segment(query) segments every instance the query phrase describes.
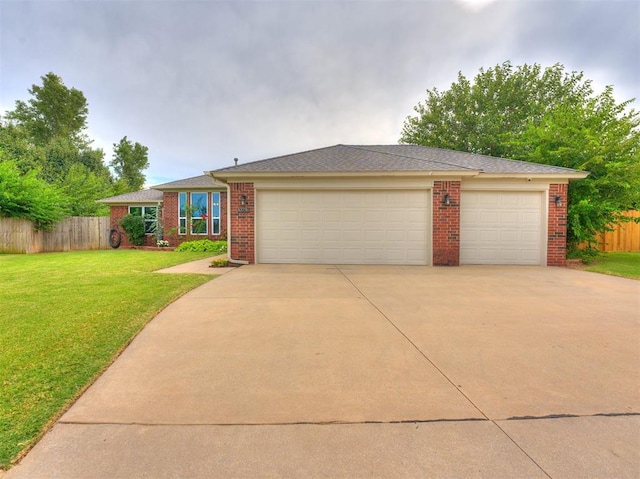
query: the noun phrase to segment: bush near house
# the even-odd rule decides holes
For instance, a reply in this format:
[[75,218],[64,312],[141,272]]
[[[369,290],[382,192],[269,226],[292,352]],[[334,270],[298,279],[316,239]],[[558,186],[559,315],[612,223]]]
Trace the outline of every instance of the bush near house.
[[175,250],[177,252],[207,252],[217,254],[222,254],[227,252],[227,241],[212,241],[208,239],[204,239],[202,240],[185,242],[179,245]]
[[139,215],[128,214],[121,219],[120,224],[124,229],[130,243],[137,246],[143,246],[145,235],[145,225],[144,218]]

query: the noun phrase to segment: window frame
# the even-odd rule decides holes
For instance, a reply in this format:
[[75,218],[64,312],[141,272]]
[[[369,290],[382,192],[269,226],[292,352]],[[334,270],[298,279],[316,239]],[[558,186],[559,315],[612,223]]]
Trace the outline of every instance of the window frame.
[[220,235],[221,227],[221,193],[217,191],[211,191],[211,235]]
[[[159,205],[149,205],[128,205],[128,214],[132,214],[137,215],[131,209],[140,209],[140,214],[143,218],[145,226],[145,235],[151,235],[156,234],[152,231],[152,227],[147,226],[157,222]],[[153,217],[149,217],[149,215],[146,210],[149,208],[155,209],[155,213]]]
[[[207,219],[209,215],[209,196],[208,192],[193,191],[189,193],[189,203],[191,207],[190,224],[190,234],[197,236],[208,236],[208,221]],[[196,212],[193,208],[194,202],[194,195],[204,195],[204,203],[198,203],[198,211],[197,209],[198,216],[194,216]],[[204,225],[204,231],[194,231],[194,226],[197,224]],[[200,207],[204,206],[205,210],[203,215]]]
[[187,235],[187,211],[189,204],[189,196],[188,192],[178,192],[178,235]]

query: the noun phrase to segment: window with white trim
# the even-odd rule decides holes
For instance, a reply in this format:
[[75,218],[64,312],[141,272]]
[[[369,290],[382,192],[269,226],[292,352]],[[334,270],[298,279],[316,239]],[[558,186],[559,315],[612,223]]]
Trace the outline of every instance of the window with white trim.
[[190,192],[191,218],[191,234],[196,235],[206,235],[208,228],[207,229],[208,221],[207,222],[208,214],[208,194],[205,192]]
[[144,218],[145,228],[145,234],[154,234],[156,230],[157,210],[157,206],[129,206],[129,214],[137,216],[141,216]]
[[178,192],[178,229],[180,235],[207,235],[209,231],[209,226],[212,235],[219,235],[221,230],[221,192],[210,192],[210,200],[209,197],[209,192]]
[[188,207],[187,200],[187,192],[181,192],[178,194],[179,198],[179,234],[183,235],[187,234],[187,211]]
[[220,192],[212,192],[211,195],[212,206],[211,211],[211,220],[212,224],[211,229],[213,235],[220,235]]

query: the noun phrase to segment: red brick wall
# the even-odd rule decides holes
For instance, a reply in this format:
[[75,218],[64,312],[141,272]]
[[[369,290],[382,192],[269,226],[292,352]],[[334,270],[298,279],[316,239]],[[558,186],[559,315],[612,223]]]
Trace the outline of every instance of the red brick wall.
[[[122,234],[122,239],[120,247],[127,248],[134,246],[128,241],[127,236],[123,229],[119,225],[121,219],[129,213],[128,209],[128,205],[112,205],[110,208],[110,224],[112,228],[118,226]],[[155,236],[150,236],[145,236],[143,246],[156,246]]]
[[170,246],[174,247],[178,245],[178,221],[179,223],[178,214],[178,192],[164,192],[163,195],[162,222],[163,220],[163,239],[169,241]]
[[220,195],[220,235],[216,236],[212,236],[212,238],[219,239],[227,239],[227,226],[228,222],[227,217],[227,192],[223,191]]
[[[433,266],[458,266],[460,253],[460,181],[435,181],[433,189],[433,236],[432,240],[433,256]],[[448,193],[451,205],[447,206],[443,204],[446,193]]]
[[[253,183],[230,183],[230,193],[229,212],[231,221],[230,242],[231,259],[246,261],[250,263],[255,263],[255,191]],[[246,205],[241,205],[241,199],[244,194],[246,197]]]
[[[209,219],[208,229],[209,235],[178,235],[178,228],[179,223],[178,212],[178,192],[164,192],[163,199],[163,204],[160,213],[163,224],[163,239],[168,240],[171,246],[174,247],[184,241],[199,240],[207,237],[213,241],[226,239],[227,235],[227,195],[226,191],[222,191],[220,195],[220,234],[216,235],[211,234],[211,224]],[[128,205],[112,205],[110,210],[111,226],[119,225],[120,220],[128,213]],[[156,246],[156,239],[155,235],[146,235],[144,241],[144,246]],[[121,246],[127,248],[132,246],[123,233]],[[209,214],[211,214],[211,192],[208,194]]]
[[170,242],[170,246],[176,246],[182,242],[202,239],[207,238],[214,241],[227,239],[227,194],[225,190],[220,193],[220,234],[216,235],[211,234],[211,192],[208,193],[209,214],[208,235],[178,235],[179,220],[178,215],[178,192],[164,192],[163,210],[164,234],[164,238]]
[[[548,206],[549,213],[548,218],[547,266],[566,266],[566,242],[567,220],[567,200],[568,184],[551,184],[549,189]],[[560,207],[556,206],[555,196],[561,197],[562,204]]]

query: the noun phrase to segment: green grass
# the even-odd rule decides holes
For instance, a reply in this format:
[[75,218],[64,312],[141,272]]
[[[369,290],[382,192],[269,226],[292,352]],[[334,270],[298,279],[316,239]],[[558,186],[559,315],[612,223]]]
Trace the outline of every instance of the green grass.
[[212,276],[194,275],[154,274],[153,270],[211,256],[210,253],[183,253],[128,250],[111,250],[27,255],[0,255],[0,469],[6,469],[20,452],[31,446],[46,428],[113,359],[138,331],[165,306],[184,293],[209,280]]
[[589,271],[635,279],[640,279],[640,252],[612,252],[608,253],[600,253],[594,262],[588,265],[585,270]]

